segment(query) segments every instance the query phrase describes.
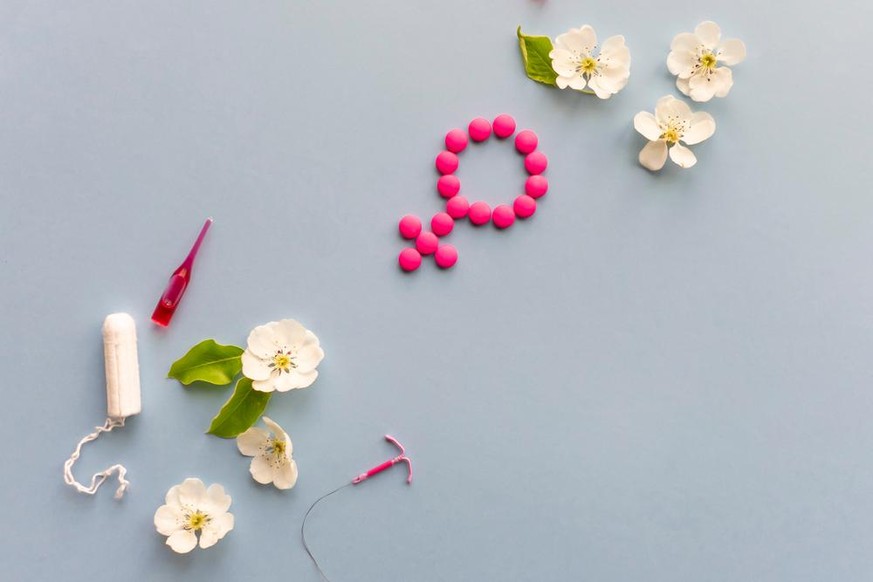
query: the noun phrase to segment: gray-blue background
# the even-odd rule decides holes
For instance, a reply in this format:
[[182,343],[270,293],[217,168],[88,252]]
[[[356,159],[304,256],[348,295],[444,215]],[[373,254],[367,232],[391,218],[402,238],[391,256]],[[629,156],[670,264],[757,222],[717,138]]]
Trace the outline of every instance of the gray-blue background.
[[[311,541],[333,581],[585,580],[590,581],[857,581],[873,579],[873,360],[871,147],[869,2],[651,1],[579,2],[510,0],[239,2],[5,0],[0,7],[0,220],[3,400],[0,554],[5,580],[182,579],[318,580],[297,538],[303,512],[316,497],[393,453],[380,437],[390,431],[408,443],[418,480],[407,488],[399,469],[330,499],[311,522]],[[535,217],[504,232],[461,224],[450,237],[461,253],[456,269],[439,273],[430,262],[411,277],[398,272],[396,220],[407,211],[429,216],[440,207],[432,162],[447,129],[505,111],[540,134],[552,187]],[[301,477],[295,490],[284,492],[255,485],[233,443],[202,434],[230,390],[184,387],[164,378],[170,363],[203,337],[241,344],[252,326],[295,316],[318,334],[327,354],[313,388],[275,397],[268,411],[293,437]],[[748,44],[731,96],[702,105],[719,122],[715,137],[696,147],[698,167],[650,175],[635,162],[644,140],[632,130],[631,117],[675,89],[664,64],[672,36],[710,17]],[[61,466],[75,442],[105,414],[100,325],[106,313],[128,310],[138,321],[144,411],[123,430],[88,447],[76,471],[81,480],[114,461],[126,463],[134,487],[120,504],[109,485],[93,498],[77,494],[61,481]],[[604,37],[624,33],[634,59],[629,87],[607,102],[534,84],[522,75],[514,27],[553,36],[586,22]],[[232,496],[237,528],[212,550],[176,557],[153,530],[152,516],[168,487],[191,475],[226,485]],[[495,204],[517,195],[525,175],[510,143],[493,143],[463,153],[460,174],[466,194]],[[170,329],[153,329],[147,319],[170,274],[208,214],[216,218],[187,295]]]

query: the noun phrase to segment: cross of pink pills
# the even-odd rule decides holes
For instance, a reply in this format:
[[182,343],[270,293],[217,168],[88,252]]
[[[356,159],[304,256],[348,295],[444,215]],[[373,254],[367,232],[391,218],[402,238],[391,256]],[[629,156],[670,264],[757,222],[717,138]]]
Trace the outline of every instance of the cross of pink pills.
[[500,114],[491,122],[479,116],[471,121],[466,132],[460,129],[452,129],[446,134],[445,143],[446,149],[438,154],[435,160],[436,169],[441,175],[437,182],[437,190],[446,201],[446,210],[433,215],[430,224],[431,231],[423,231],[422,221],[415,215],[404,215],[399,223],[400,234],[405,239],[414,241],[415,246],[406,248],[399,255],[399,266],[405,271],[414,271],[420,267],[423,256],[433,255],[437,266],[444,269],[452,268],[458,260],[458,251],[452,244],[444,244],[439,240],[452,232],[456,220],[468,218],[473,225],[481,226],[491,222],[499,229],[509,228],[517,218],[526,219],[535,213],[538,199],[548,192],[548,181],[542,174],[548,166],[548,159],[542,152],[537,151],[538,137],[533,131],[526,129],[515,135],[515,149],[524,156],[524,166],[529,175],[525,184],[525,193],[515,198],[512,205],[500,204],[493,209],[484,201],[470,202],[460,194],[461,186],[459,179],[454,175],[459,166],[458,154],[464,151],[469,143],[468,138],[476,142],[483,142],[489,139],[492,133],[499,139],[506,139],[515,134],[516,121],[508,114]]

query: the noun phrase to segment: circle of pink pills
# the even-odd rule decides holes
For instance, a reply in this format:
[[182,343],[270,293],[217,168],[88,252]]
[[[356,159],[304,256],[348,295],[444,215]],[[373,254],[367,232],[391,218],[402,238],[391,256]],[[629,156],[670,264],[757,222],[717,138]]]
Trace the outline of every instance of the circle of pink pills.
[[[451,129],[445,136],[445,149],[435,157],[435,166],[440,175],[437,184],[437,192],[446,199],[445,211],[435,213],[430,222],[430,231],[423,231],[422,221],[414,215],[406,215],[400,220],[399,229],[402,237],[414,242],[414,247],[403,249],[398,259],[400,267],[405,271],[413,271],[419,268],[424,256],[432,255],[438,267],[445,269],[453,267],[458,259],[458,251],[453,245],[441,243],[440,239],[449,235],[454,230],[455,222],[467,218],[473,225],[480,226],[492,222],[497,229],[507,229],[518,219],[530,218],[537,210],[537,199],[547,194],[549,187],[548,180],[542,175],[548,167],[548,157],[538,150],[539,141],[536,134],[527,128],[515,134],[517,127],[515,120],[507,114],[500,114],[491,121],[483,117],[474,118],[468,125],[466,132],[460,129]],[[524,186],[524,193],[516,197],[511,204],[500,204],[493,208],[484,201],[469,202],[465,196],[459,195],[461,184],[455,173],[459,166],[458,154],[466,150],[470,142],[479,143],[487,141],[493,133],[499,139],[507,139],[515,135],[514,142],[515,149],[524,156],[523,163],[528,176]]]

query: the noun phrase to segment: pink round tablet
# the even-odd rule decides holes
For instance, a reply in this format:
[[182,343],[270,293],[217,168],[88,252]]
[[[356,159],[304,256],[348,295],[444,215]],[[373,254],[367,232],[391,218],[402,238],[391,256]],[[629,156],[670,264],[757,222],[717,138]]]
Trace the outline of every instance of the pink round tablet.
[[534,214],[536,210],[537,204],[535,199],[528,195],[520,195],[515,200],[513,204],[513,209],[516,216],[522,219],[528,218]]
[[450,244],[446,244],[440,246],[435,253],[435,263],[441,268],[446,269],[450,268],[456,264],[458,257],[458,253],[455,247]]
[[481,142],[486,140],[490,137],[492,129],[491,124],[488,120],[481,117],[477,117],[471,121],[468,127],[469,134],[471,139],[476,142]]
[[440,195],[445,198],[450,198],[456,195],[459,191],[461,186],[458,178],[451,174],[440,176],[437,183],[437,188]]
[[541,151],[534,151],[526,156],[524,162],[525,168],[530,175],[538,175],[545,171],[548,165],[548,159]]
[[468,215],[471,222],[472,223],[477,226],[486,224],[491,218],[491,209],[488,204],[482,201],[478,201],[470,205]]
[[509,205],[502,204],[495,207],[492,216],[492,220],[496,227],[502,229],[507,228],[513,224],[515,220],[515,214],[513,210]]
[[468,143],[468,138],[466,133],[462,129],[451,129],[446,135],[445,140],[446,149],[453,153],[459,153],[467,147]]
[[457,155],[448,151],[443,151],[436,157],[435,164],[438,171],[442,174],[450,174],[457,170],[459,163]]
[[432,232],[422,232],[416,239],[416,250],[423,255],[429,255],[435,252],[439,244],[437,235]]
[[523,154],[528,154],[536,150],[538,143],[538,137],[533,131],[525,129],[518,133],[515,139],[515,146],[518,151]]
[[526,194],[532,198],[538,198],[546,194],[548,190],[548,180],[544,177],[540,175],[532,175],[526,180],[525,189]]
[[507,114],[501,114],[495,118],[492,125],[494,133],[498,138],[504,139],[511,136],[515,132],[516,124],[514,118]]
[[403,270],[408,272],[416,270],[421,265],[422,257],[420,253],[415,248],[405,248],[400,254],[398,259],[399,265]]
[[440,237],[448,235],[453,230],[454,222],[453,218],[447,212],[439,212],[432,217],[431,224],[431,228],[434,234]]
[[422,229],[422,225],[421,221],[417,216],[411,215],[406,215],[399,221],[399,230],[402,237],[406,239],[414,239],[419,235]]
[[448,215],[454,219],[461,219],[467,216],[470,207],[469,203],[465,197],[459,195],[453,197],[446,202],[446,211]]

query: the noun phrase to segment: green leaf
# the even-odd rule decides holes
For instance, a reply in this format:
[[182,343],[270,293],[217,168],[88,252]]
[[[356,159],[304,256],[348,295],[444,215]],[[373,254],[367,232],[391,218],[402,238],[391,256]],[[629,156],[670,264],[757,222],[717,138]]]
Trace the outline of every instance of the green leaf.
[[557,73],[553,70],[549,53],[554,49],[549,36],[531,36],[522,34],[520,25],[517,30],[517,35],[519,39],[519,45],[526,73],[529,78],[535,81],[552,86],[556,86]]
[[253,389],[251,379],[242,376],[237,383],[232,395],[212,421],[207,433],[224,438],[232,438],[237,436],[253,425],[263,413],[272,394],[271,392],[262,392]]
[[196,381],[204,382],[216,385],[225,385],[231,383],[236,375],[240,373],[242,367],[241,356],[244,350],[238,346],[217,344],[213,339],[207,339],[194,346],[181,358],[173,363],[168,373],[168,378],[174,378],[186,386]]

